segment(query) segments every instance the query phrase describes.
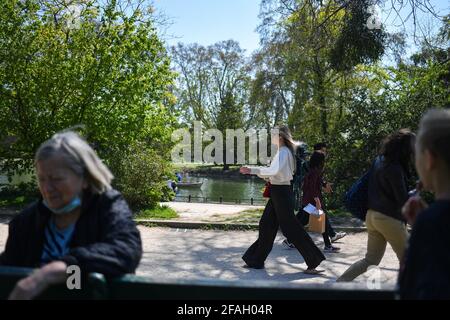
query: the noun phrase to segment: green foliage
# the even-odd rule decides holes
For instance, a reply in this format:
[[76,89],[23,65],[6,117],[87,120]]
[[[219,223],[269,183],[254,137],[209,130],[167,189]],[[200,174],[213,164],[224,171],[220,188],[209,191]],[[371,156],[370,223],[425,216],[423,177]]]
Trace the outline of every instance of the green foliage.
[[[375,75],[365,88],[353,88],[350,92],[353,99],[346,102],[344,115],[335,127],[333,136],[329,139],[330,153],[327,164],[328,178],[335,183],[335,193],[329,199],[329,203],[333,208],[342,205],[342,197],[352,183],[356,181],[370,166],[379,149],[380,143],[385,136],[401,128],[409,128],[416,132],[421,117],[429,108],[441,108],[449,106],[449,96],[446,81],[449,71],[449,62],[442,64],[430,61],[428,65],[420,67],[404,64],[396,68],[390,68],[388,77],[382,77],[380,69],[372,68],[370,74]],[[412,177],[410,187],[412,188],[416,178]],[[376,82],[380,80],[381,84]]]
[[[398,57],[404,50],[405,39],[399,34],[387,34],[384,29],[367,29],[367,21],[370,14],[366,8],[377,1],[366,1],[262,0],[262,19],[259,29],[264,46],[253,58],[256,68],[255,76],[251,88],[250,108],[256,112],[255,120],[267,126],[274,126],[275,122],[286,121],[293,132],[294,137],[311,145],[325,140],[330,145],[326,171],[327,180],[334,183],[334,193],[328,197],[327,205],[336,209],[341,206],[343,196],[351,184],[367,170],[378,151],[381,140],[388,134],[401,128],[409,128],[415,131],[424,112],[431,108],[450,107],[449,83],[450,79],[449,72],[450,68],[448,44],[449,34],[449,17],[444,18],[442,27],[438,34],[424,42],[421,49],[408,61],[407,57]],[[381,66],[378,61],[390,51],[397,62],[397,66]]]
[[143,142],[134,142],[125,152],[116,152],[117,161],[114,162],[112,168],[116,175],[114,182],[115,187],[122,192],[130,205],[133,209],[146,208],[155,208],[160,200],[169,200],[171,193],[167,186],[167,179],[174,178],[171,165],[154,150],[149,148]]
[[[76,125],[116,175],[115,185],[126,197],[133,207],[155,207],[158,201],[173,197],[165,183],[174,173],[168,163],[172,129],[196,120],[201,121],[204,128],[268,128],[287,121],[296,138],[305,141],[310,145],[326,139],[330,145],[330,154],[328,158],[327,179],[334,183],[335,192],[329,199],[329,206],[338,207],[348,186],[368,168],[383,136],[404,126],[416,130],[421,115],[431,107],[449,107],[450,64],[448,54],[449,20],[446,16],[441,30],[431,45],[427,41],[409,60],[401,58],[395,66],[383,67],[376,63],[386,50],[388,35],[385,30],[367,29],[367,7],[371,1],[262,0],[262,48],[248,61],[238,43],[230,39],[207,47],[196,44],[172,47],[172,58],[179,76],[176,83],[164,45],[158,38],[151,7],[144,3],[139,8],[136,1],[121,0],[104,2],[99,0],[83,1],[78,26],[68,27],[68,11],[63,2],[51,0],[2,0],[0,4],[0,111],[0,172],[11,174],[32,171],[33,154],[39,145],[57,131]],[[23,186],[7,192],[12,200],[18,202],[31,191]],[[402,39],[398,38],[396,52],[402,52]],[[125,10],[121,9],[125,3],[131,5]]]
[[[250,122],[246,112],[249,90],[249,66],[244,56],[244,52],[236,41],[228,40],[216,43],[207,47],[196,44],[185,45],[180,43],[171,50],[175,68],[179,73],[175,93],[178,99],[176,107],[180,114],[180,119],[185,125],[190,126],[196,121],[200,121],[204,129],[214,128],[220,130],[224,136],[224,147],[226,140],[226,129],[233,129],[248,128]],[[224,151],[224,170],[228,169],[225,159],[226,154]]]
[[147,122],[157,112],[163,114],[169,112],[162,106],[174,103],[169,91],[174,76],[169,68],[170,62],[162,43],[158,38],[151,15],[146,11],[150,7],[143,7],[139,10],[131,7],[122,12],[123,1],[112,1],[105,4],[100,1],[84,1],[79,27],[67,28],[67,9],[63,2],[30,0],[4,0],[0,5],[0,113],[0,151],[5,160],[0,171],[17,172],[31,169],[33,154],[39,145],[57,131],[82,124],[84,134],[106,160],[114,160],[114,155],[109,150],[122,149],[135,140],[140,139],[148,131],[157,131],[154,138],[167,135],[170,124],[148,129]]
[[350,1],[343,20],[343,26],[335,43],[330,52],[330,63],[333,68],[338,71],[348,71],[358,64],[367,64],[379,60],[384,52],[386,33],[381,29],[368,29],[367,22],[371,14],[368,10],[369,5],[374,1],[364,0]]
[[35,181],[25,183],[25,182],[15,185],[7,185],[2,187],[0,191],[0,206],[4,206],[23,207],[33,201],[37,200],[40,196],[40,194]]
[[327,214],[331,217],[337,217],[348,218],[352,217],[351,213],[348,212],[340,208],[335,209],[327,210]]
[[[155,205],[164,191],[155,180],[162,177],[166,169],[171,145],[170,136],[176,119],[171,109],[175,101],[170,89],[175,75],[170,69],[170,60],[156,30],[151,6],[134,1],[121,0],[104,2],[96,0],[79,2],[82,10],[77,23],[71,27],[69,23],[68,8],[63,1],[43,0],[5,0],[0,2],[0,111],[0,153],[2,157],[0,172],[10,175],[23,172],[32,172],[33,156],[38,146],[56,132],[76,126],[110,167],[117,178],[118,184],[134,205],[139,203]],[[127,169],[125,159],[129,159],[141,175],[141,170],[153,169],[143,176],[135,175],[132,169]],[[131,154],[135,145],[142,146],[142,154]],[[135,181],[133,176],[142,178],[146,177],[151,173],[150,181]],[[149,163],[137,164],[139,157]]]
[[239,122],[234,125],[240,125],[245,117],[244,107],[247,101],[248,95],[249,69],[245,59],[244,52],[236,41],[229,40],[216,43],[207,47],[196,44],[185,45],[180,43],[171,50],[175,68],[179,73],[176,90],[177,102],[177,107],[182,117],[185,122],[201,121],[206,128],[217,128],[230,122],[230,118]]

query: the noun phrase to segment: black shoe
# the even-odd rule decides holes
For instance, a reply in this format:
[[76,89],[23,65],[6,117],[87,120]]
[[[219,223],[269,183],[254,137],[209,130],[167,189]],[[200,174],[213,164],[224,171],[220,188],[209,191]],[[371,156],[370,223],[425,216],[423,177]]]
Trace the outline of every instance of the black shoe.
[[325,246],[324,251],[325,252],[332,253],[336,253],[340,251],[340,248],[332,246],[326,247],[328,246]]
[[264,263],[260,264],[247,262],[243,257],[244,263],[245,261],[245,266],[244,266],[245,268],[260,269],[264,269]]
[[261,265],[246,264],[242,267],[246,268],[257,269],[263,269],[265,268],[263,263],[263,265]]
[[306,274],[313,275],[317,275],[322,273],[326,271],[325,270],[319,269],[320,270],[313,268],[309,268],[303,272]]

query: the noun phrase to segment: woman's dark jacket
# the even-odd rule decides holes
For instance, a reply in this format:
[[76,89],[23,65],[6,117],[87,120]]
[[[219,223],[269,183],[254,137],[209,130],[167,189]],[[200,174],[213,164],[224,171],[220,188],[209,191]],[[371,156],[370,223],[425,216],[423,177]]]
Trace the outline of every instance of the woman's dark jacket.
[[[142,247],[140,234],[132,218],[132,213],[122,195],[117,190],[111,190],[101,194],[83,193],[81,214],[76,224],[72,239],[69,245],[70,249],[68,254],[60,259],[70,265],[78,265],[83,272],[98,272],[108,276],[116,276],[128,273],[134,273],[140,261],[142,254]],[[52,213],[43,205],[41,199],[24,210],[9,223],[9,233],[4,252],[0,256],[0,265],[35,268],[40,266],[45,236],[45,229]]]
[[315,168],[309,170],[303,181],[302,192],[303,192],[302,197],[302,205],[303,207],[309,204],[316,205],[315,198],[319,198],[323,206],[323,200],[322,189],[323,183],[322,172],[319,168]]
[[407,174],[404,168],[398,163],[389,163],[385,162],[384,157],[377,157],[373,165],[372,173],[369,180],[368,203],[370,209],[374,210],[401,221],[405,221],[401,213],[401,210],[403,206],[408,199]]

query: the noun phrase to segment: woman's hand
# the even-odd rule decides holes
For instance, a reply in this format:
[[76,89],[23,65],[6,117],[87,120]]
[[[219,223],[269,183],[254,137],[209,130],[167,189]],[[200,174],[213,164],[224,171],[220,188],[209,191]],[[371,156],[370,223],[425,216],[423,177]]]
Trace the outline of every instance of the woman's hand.
[[332,185],[331,183],[327,182],[324,188],[324,192],[328,194],[331,194],[333,192]]
[[428,205],[419,197],[418,196],[414,196],[414,197],[409,198],[405,204],[402,209],[402,214],[410,225],[412,226],[415,222],[418,214],[422,211],[427,208]]
[[251,169],[247,167],[241,167],[239,171],[240,171],[241,174],[251,174]]
[[319,198],[317,197],[318,198],[314,198],[316,205],[316,209],[319,210],[317,211],[322,210],[322,208],[321,203]]
[[8,298],[10,300],[30,300],[36,297],[40,294],[51,285],[61,283],[65,281],[67,276],[66,271],[67,267],[66,263],[59,261],[55,261],[46,265],[40,269],[37,269],[34,273],[18,282]]

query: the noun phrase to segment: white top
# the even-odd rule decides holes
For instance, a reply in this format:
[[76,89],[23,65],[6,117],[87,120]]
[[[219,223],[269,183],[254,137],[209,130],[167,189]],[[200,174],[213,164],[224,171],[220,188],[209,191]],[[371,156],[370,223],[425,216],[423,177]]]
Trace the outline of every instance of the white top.
[[292,153],[287,146],[280,147],[271,164],[270,167],[261,167],[251,168],[251,174],[255,174],[259,177],[264,178],[269,178],[270,183],[274,185],[290,185],[295,169],[295,162],[294,157]]

